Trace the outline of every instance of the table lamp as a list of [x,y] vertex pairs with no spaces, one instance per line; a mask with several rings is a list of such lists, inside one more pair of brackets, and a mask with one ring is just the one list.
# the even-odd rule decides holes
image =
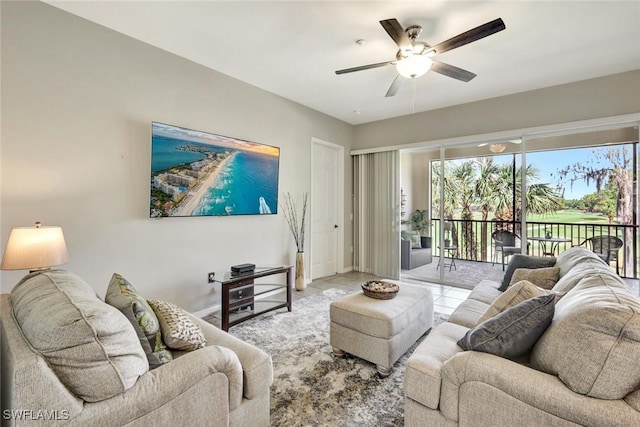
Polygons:
[[18,270],[27,269],[31,272],[37,271],[48,270],[53,266],[64,264],[68,262],[68,254],[62,230],[62,228],[57,226],[42,226],[40,222],[36,222],[34,227],[16,227],[11,230],[10,234],[0,267],[3,270]]

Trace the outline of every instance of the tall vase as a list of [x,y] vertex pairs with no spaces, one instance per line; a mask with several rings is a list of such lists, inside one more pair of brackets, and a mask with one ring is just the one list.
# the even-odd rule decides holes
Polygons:
[[304,252],[297,252],[296,255],[295,279],[295,288],[298,292],[306,289],[305,276],[305,271]]

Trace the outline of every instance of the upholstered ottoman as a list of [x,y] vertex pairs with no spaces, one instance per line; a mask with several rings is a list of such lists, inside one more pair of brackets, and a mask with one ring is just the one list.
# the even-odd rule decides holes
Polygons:
[[396,297],[389,300],[381,300],[368,297],[361,292],[349,295],[331,303],[330,308],[330,343],[336,356],[342,357],[346,352],[376,364],[378,372],[383,376],[390,375],[392,365],[433,325],[433,298],[430,290],[423,286],[399,283],[400,289]]

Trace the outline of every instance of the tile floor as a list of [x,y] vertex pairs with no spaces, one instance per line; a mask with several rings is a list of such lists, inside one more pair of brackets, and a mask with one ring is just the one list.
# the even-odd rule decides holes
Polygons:
[[[312,295],[326,289],[337,288],[353,291],[359,290],[362,283],[366,281],[376,279],[376,276],[370,274],[353,271],[343,274],[339,274],[321,279],[317,279],[310,283],[304,291],[293,291],[293,301],[308,296]],[[426,282],[403,277],[402,282],[415,284],[431,288],[434,300],[434,311],[441,313],[450,315],[458,306],[462,302],[467,298],[471,291],[470,290],[457,287]],[[628,286],[632,294],[640,296],[640,282],[636,279],[624,279]]]
[[[351,291],[359,290],[362,283],[366,281],[375,279],[375,276],[368,274],[355,271],[314,280],[304,291],[293,291],[293,301],[309,296],[327,289],[334,288],[343,289]],[[407,279],[402,279],[403,282],[410,283],[422,286],[428,287],[432,292],[434,300],[434,311],[449,315],[454,311],[457,306],[465,300],[471,291],[467,290],[445,285],[441,285]]]

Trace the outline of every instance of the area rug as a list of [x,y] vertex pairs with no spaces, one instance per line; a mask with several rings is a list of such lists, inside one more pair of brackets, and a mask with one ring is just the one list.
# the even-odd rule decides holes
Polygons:
[[[381,379],[372,363],[350,356],[344,359],[333,357],[329,340],[329,304],[347,294],[346,290],[330,289],[294,302],[293,311],[280,310],[268,313],[230,328],[231,334],[264,350],[272,356],[274,369],[274,380],[271,391],[271,426],[402,426],[404,417],[403,378],[407,359],[426,334],[399,359],[389,377]],[[449,317],[438,313],[434,315],[435,325],[444,321]]]

